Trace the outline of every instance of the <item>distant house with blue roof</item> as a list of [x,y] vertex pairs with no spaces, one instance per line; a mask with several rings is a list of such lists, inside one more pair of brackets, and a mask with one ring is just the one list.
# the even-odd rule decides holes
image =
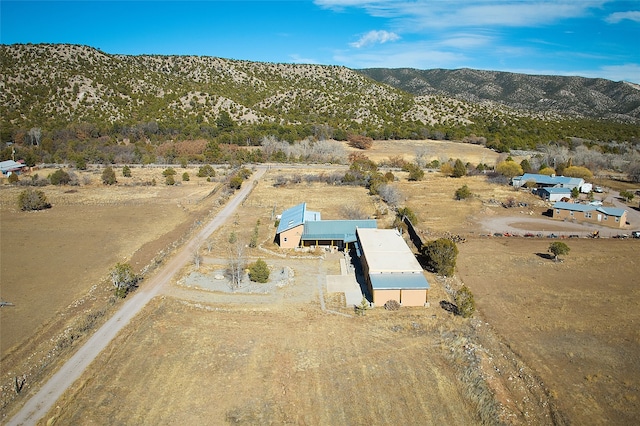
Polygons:
[[551,202],[564,200],[564,198],[569,199],[571,198],[571,188],[555,187],[547,187],[543,188],[537,190],[537,194],[543,199]]
[[6,160],[0,162],[0,171],[3,175],[8,176],[12,174],[12,173],[19,174],[27,167],[22,160],[17,162],[12,160]]
[[512,178],[512,184],[516,189],[525,186],[529,182],[537,188],[545,188],[549,187],[566,188],[570,189],[577,188],[580,190],[585,183],[584,179],[580,178],[561,176],[526,173],[521,176]]
[[553,206],[553,218],[559,220],[569,220],[579,222],[587,222],[612,227],[621,228],[626,225],[627,217],[627,211],[620,208],[565,202],[556,202]]
[[377,228],[377,221],[372,219],[362,220],[322,220],[321,213],[307,210],[306,203],[302,203],[285,210],[282,214],[276,232],[276,242],[283,248],[295,248],[301,246],[334,246],[340,249],[348,249],[350,244],[356,242],[356,228]]

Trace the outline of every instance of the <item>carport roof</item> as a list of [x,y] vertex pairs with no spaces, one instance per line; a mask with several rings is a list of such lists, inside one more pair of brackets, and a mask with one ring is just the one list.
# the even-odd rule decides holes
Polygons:
[[384,273],[382,274],[370,274],[371,285],[374,290],[393,290],[398,289],[403,290],[409,290],[413,289],[417,290],[430,288],[428,281],[422,273]]
[[304,231],[301,238],[306,241],[321,240],[331,240],[349,242],[356,242],[356,228],[377,228],[377,221],[372,219],[367,220],[325,220],[305,222]]

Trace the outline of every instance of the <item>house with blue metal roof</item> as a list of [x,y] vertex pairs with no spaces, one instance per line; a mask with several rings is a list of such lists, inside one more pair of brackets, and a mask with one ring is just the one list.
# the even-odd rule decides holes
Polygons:
[[516,189],[525,186],[528,182],[538,188],[552,187],[567,188],[571,189],[576,188],[580,189],[585,183],[584,179],[580,178],[560,176],[529,173],[526,173],[521,176],[512,178],[512,184]]
[[556,202],[553,206],[553,218],[557,220],[593,223],[610,227],[622,228],[626,225],[627,217],[627,210],[619,208],[566,202]]
[[305,202],[285,210],[282,214],[276,232],[276,242],[283,248],[295,248],[301,246],[323,246],[338,247],[338,249],[349,249],[351,244],[356,241],[356,228],[377,228],[377,221],[372,219],[362,220],[322,220],[321,213],[307,210]]
[[537,190],[537,193],[542,199],[553,202],[556,201],[560,201],[564,198],[569,199],[571,198],[571,189],[562,187],[546,187]]
[[12,174],[12,173],[19,174],[27,167],[22,160],[17,162],[12,160],[6,160],[0,162],[0,171],[3,175],[8,176]]
[[281,216],[276,232],[276,241],[282,248],[294,248],[299,246],[304,229],[305,222],[321,220],[321,216],[319,212],[309,211],[306,208],[306,203],[301,203],[284,211]]

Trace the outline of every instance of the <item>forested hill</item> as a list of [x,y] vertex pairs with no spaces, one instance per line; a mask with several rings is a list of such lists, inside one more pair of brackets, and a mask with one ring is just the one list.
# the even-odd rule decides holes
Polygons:
[[614,82],[610,80],[578,77],[518,74],[514,73],[467,69],[447,70],[441,69],[421,70],[404,68],[400,69],[390,69],[376,68],[359,70],[364,74],[374,79],[418,96],[439,94],[453,97],[474,103],[489,101],[498,103],[518,110],[542,112],[555,112],[559,114],[577,117],[588,117],[634,123],[640,119],[640,85],[626,82]]
[[[89,46],[58,44],[28,44],[24,45],[0,45],[0,137],[2,142],[21,142],[29,130],[36,128],[53,138],[102,138],[108,141],[142,138],[153,140],[212,139],[239,144],[258,144],[266,134],[291,142],[308,137],[346,139],[348,134],[363,134],[375,139],[442,138],[454,139],[483,138],[489,147],[505,150],[574,137],[597,141],[636,141],[640,138],[638,89],[628,85],[599,80],[547,77],[543,86],[530,77],[478,71],[355,70],[333,66],[264,63],[195,56],[131,56],[107,54]],[[474,73],[487,77],[465,80],[451,76]],[[544,91],[549,101],[525,94],[533,90]],[[558,99],[565,95],[572,100],[573,109],[563,106]],[[441,74],[439,86],[424,76]],[[586,113],[597,99],[598,114]],[[490,98],[487,93],[491,91],[503,93]]]

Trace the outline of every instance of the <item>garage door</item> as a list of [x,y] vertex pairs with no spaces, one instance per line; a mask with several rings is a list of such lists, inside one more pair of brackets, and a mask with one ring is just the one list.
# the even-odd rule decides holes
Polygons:
[[374,299],[373,301],[376,306],[383,306],[386,302],[390,300],[394,300],[400,303],[400,290],[374,290]]
[[410,290],[404,289],[406,290],[401,290],[401,299],[400,301],[403,306],[424,306],[427,301],[427,290],[422,289],[418,290]]

